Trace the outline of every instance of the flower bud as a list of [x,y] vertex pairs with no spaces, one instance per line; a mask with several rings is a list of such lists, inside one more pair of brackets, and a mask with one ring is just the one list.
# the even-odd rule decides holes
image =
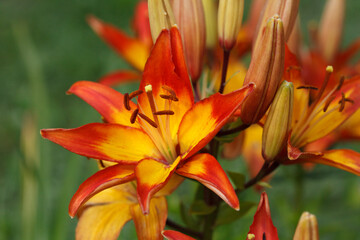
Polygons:
[[286,43],[291,33],[298,14],[299,0],[268,0],[265,7],[261,19],[258,23],[257,29],[257,33],[255,36],[253,48],[254,49],[257,47],[261,38],[261,33],[262,33],[268,19],[270,17],[274,16],[275,14],[279,15],[283,22],[284,28],[284,32],[285,41]]
[[311,214],[307,212],[304,212],[301,216],[301,217],[297,226],[293,240],[319,240],[318,229],[318,224],[315,215]]
[[201,0],[176,0],[172,2],[173,11],[177,23],[178,23],[183,42],[184,52],[185,57],[189,73],[191,77],[193,82],[196,82],[200,76],[202,71],[203,62],[205,47],[205,20],[203,8]]
[[262,154],[265,161],[273,161],[278,155],[282,150],[286,144],[289,131],[291,127],[292,114],[293,104],[293,94],[294,96],[293,84],[290,82],[284,81],[279,88],[277,92],[273,102],[270,108],[269,113],[265,122],[262,139]]
[[318,37],[318,44],[321,53],[327,62],[332,62],[339,48],[340,43],[343,29],[344,18],[345,14],[345,0],[328,0],[325,7],[321,20],[319,28]]
[[229,51],[233,47],[236,42],[237,36],[240,30],[243,15],[244,7],[244,0],[219,0],[218,21],[218,32],[219,42],[221,46],[224,50]]
[[244,101],[241,110],[241,118],[244,123],[249,125],[258,122],[267,110],[274,97],[282,77],[284,66],[284,54],[285,50],[284,33],[282,22],[277,15],[271,18],[270,18],[267,24],[258,49],[255,49],[249,68],[244,81],[244,86],[251,82],[255,83],[254,89]]
[[301,30],[299,15],[296,20],[292,31],[287,42],[287,44],[289,48],[289,50],[297,56],[299,57],[300,56],[301,44],[302,41]]
[[151,32],[153,42],[155,42],[158,36],[164,28],[165,29],[169,29],[175,24],[175,20],[174,16],[169,0],[148,0],[148,5],[149,17]]
[[217,25],[216,21],[217,17],[217,6],[215,5],[215,1],[211,0],[202,0],[204,12],[205,19],[206,33],[206,48],[211,49],[215,48],[215,46],[217,42]]

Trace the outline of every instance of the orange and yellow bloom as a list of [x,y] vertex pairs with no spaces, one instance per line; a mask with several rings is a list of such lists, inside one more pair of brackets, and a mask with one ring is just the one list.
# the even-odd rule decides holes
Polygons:
[[[163,30],[156,43],[146,64],[140,89],[133,93],[123,95],[108,87],[97,83],[84,81],[75,83],[68,92],[78,96],[94,107],[102,116],[106,123],[94,123],[73,129],[49,129],[41,131],[43,137],[52,141],[75,153],[92,158],[117,163],[96,173],[81,185],[71,201],[69,208],[70,216],[74,216],[80,207],[93,195],[107,188],[127,182],[137,180],[137,197],[143,213],[149,213],[151,197],[168,183],[174,173],[189,178],[197,180],[215,192],[233,208],[238,209],[239,203],[233,188],[225,173],[218,162],[212,155],[205,153],[198,153],[216,134],[238,108],[243,100],[252,88],[252,84],[226,95],[217,94],[194,104],[193,94],[182,51],[180,34],[175,26],[171,30]],[[138,98],[137,104],[130,101],[136,94]]]

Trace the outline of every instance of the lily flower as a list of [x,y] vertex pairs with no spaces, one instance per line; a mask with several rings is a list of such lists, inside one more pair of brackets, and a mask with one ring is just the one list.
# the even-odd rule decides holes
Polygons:
[[[197,180],[213,191],[234,209],[239,209],[239,202],[234,190],[224,171],[214,157],[210,154],[197,152],[207,145],[240,106],[243,100],[252,89],[252,84],[226,95],[215,94],[210,97],[195,103],[190,80],[187,71],[183,53],[180,34],[176,26],[169,30],[164,29],[158,38],[144,69],[143,78],[140,84],[140,89],[132,93],[123,95],[104,85],[92,82],[83,81],[75,83],[70,89],[69,93],[75,94],[95,108],[104,118],[105,123],[92,123],[73,129],[48,129],[40,131],[43,137],[50,140],[75,153],[88,157],[118,163],[96,173],[82,184],[71,200],[69,208],[69,216],[74,216],[80,207],[93,195],[109,187],[136,180],[137,184],[137,197],[143,213],[149,213],[150,198],[167,184],[174,174]],[[138,96],[137,105],[130,100]]]
[[[346,2],[342,0],[338,1],[328,0],[324,9],[320,24],[318,28],[314,29],[312,36],[312,47],[307,51],[300,54],[299,62],[302,67],[301,73],[306,85],[310,85],[320,89],[326,74],[324,70],[326,66],[331,64],[334,68],[334,72],[330,78],[326,86],[325,92],[331,91],[334,87],[338,85],[340,79],[354,76],[360,73],[359,62],[349,63],[353,56],[357,54],[360,48],[360,39],[357,39],[344,49],[340,49],[341,38],[344,21]],[[360,139],[360,111],[354,114],[342,125],[330,134],[320,139],[306,147],[307,151],[316,149],[321,150],[328,148],[336,142],[351,139]],[[295,49],[292,51],[300,51],[300,49]]]
[[105,75],[99,81],[100,83],[111,86],[128,81],[133,81],[141,79],[141,73],[143,70],[152,46],[152,39],[150,29],[148,10],[148,5],[146,1],[140,1],[136,6],[133,26],[136,36],[136,37],[128,36],[126,33],[112,25],[104,22],[94,16],[90,15],[87,19],[88,23],[97,35],[101,38],[117,53],[135,69],[133,70],[118,70]]
[[[339,84],[329,91],[325,92],[328,83],[333,71],[333,67],[329,66],[326,69],[326,76],[320,89],[312,86],[308,86],[303,83],[297,68],[288,69],[289,73],[288,77],[295,87],[294,94],[294,105],[292,119],[292,127],[289,136],[286,152],[279,161],[285,164],[303,163],[307,162],[318,163],[333,166],[348,171],[360,176],[360,154],[351,150],[344,149],[312,151],[303,152],[299,149],[304,149],[309,144],[330,134],[340,126],[358,110],[360,106],[360,96],[357,94],[360,89],[360,76],[354,77],[345,81],[341,80]],[[310,93],[312,91],[316,92],[316,96],[309,105]]]
[[136,183],[131,182],[109,188],[92,197],[83,205],[78,214],[79,220],[76,229],[76,240],[103,239],[117,239],[123,227],[128,221],[133,220],[134,222],[138,239],[142,240],[149,239],[154,239],[159,240],[163,239],[161,233],[165,226],[167,217],[167,202],[164,195],[156,195],[150,203],[150,211],[148,215],[143,214],[138,203],[136,191]]

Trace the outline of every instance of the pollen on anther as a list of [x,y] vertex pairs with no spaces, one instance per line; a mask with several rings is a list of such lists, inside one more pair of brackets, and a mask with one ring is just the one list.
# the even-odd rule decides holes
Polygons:
[[146,115],[139,112],[138,114],[141,118],[147,122],[152,126],[155,128],[159,127],[158,126],[155,122],[148,117]]
[[137,90],[129,94],[129,99],[131,99],[143,93],[143,91],[141,90]]
[[343,75],[340,79],[339,83],[336,89],[336,91],[340,90],[344,82],[345,78]]
[[162,110],[164,111],[159,111],[152,113],[155,115],[174,115],[174,112],[170,110]]
[[327,101],[325,104],[324,109],[323,107],[323,112],[326,112],[330,104],[335,98],[335,97],[333,94]]
[[136,120],[137,114],[138,116],[139,109],[135,109],[132,114],[130,118],[131,125],[132,124],[134,124]]
[[318,90],[318,88],[310,85],[305,85],[307,86],[300,86],[296,88],[299,89],[307,89],[314,90]]
[[180,100],[176,97],[171,95],[160,95],[160,97],[167,100],[171,100],[177,102],[175,101],[179,101]]
[[169,87],[167,86],[162,86],[163,89],[169,92],[172,96],[176,97],[175,91]]
[[124,105],[127,110],[130,111],[131,109],[129,102],[129,95],[130,94],[126,93],[124,95]]
[[342,99],[340,101],[340,105],[339,112],[342,112],[344,110],[346,101],[345,99],[345,95],[342,91]]

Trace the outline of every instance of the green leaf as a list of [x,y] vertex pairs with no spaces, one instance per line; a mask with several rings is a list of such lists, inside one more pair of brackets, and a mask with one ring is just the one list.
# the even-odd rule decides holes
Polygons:
[[197,201],[194,201],[189,210],[190,214],[199,215],[207,215],[213,212],[216,208],[216,206],[211,206],[207,205],[204,201],[199,200],[195,200]]
[[245,202],[241,202],[240,207],[240,211],[236,211],[225,204],[221,205],[219,212],[219,215],[216,222],[216,225],[221,225],[230,223],[242,217],[246,214],[254,207],[258,204],[254,202],[249,202],[243,201]]
[[272,187],[268,182],[260,181],[256,184],[258,185],[265,188],[272,188]]
[[233,183],[235,184],[236,188],[240,190],[244,189],[245,177],[246,176],[240,173],[229,171],[227,171],[228,174]]

